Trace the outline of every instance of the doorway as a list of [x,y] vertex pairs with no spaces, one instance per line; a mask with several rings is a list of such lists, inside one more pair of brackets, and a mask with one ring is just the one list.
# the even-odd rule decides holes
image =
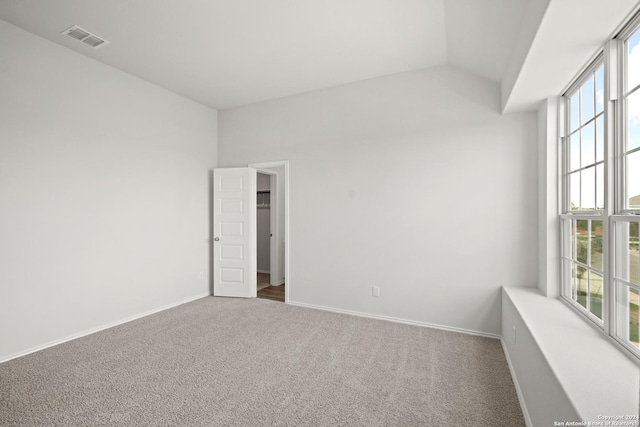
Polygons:
[[288,239],[288,181],[287,177],[288,169],[288,161],[254,164],[248,165],[257,170],[256,191],[256,208],[257,234],[256,238],[257,256],[256,260],[257,280],[257,297],[270,299],[287,303],[290,287],[286,280],[288,264],[288,248],[286,243]]
[[288,161],[280,161],[247,165],[250,167],[218,168],[213,170],[211,211],[212,209],[212,295],[217,296],[255,298],[257,294],[257,175],[261,173],[268,175],[271,182],[269,200],[271,211],[269,278],[270,287],[284,295],[284,302],[289,303],[291,285],[289,255],[289,170]]
[[[278,259],[272,260],[272,255],[277,258],[277,242],[274,248],[276,252],[272,254],[272,239],[276,239],[277,213],[276,206],[271,206],[271,194],[272,184],[277,188],[277,175],[272,175],[262,172],[257,172],[256,217],[256,238],[257,258],[256,262],[257,278],[257,297],[266,297],[267,294],[273,300],[271,293],[265,293],[264,289],[272,286],[272,272],[274,277],[274,282],[278,275],[278,271],[273,269],[278,263]],[[282,301],[284,301],[284,292],[282,292]]]

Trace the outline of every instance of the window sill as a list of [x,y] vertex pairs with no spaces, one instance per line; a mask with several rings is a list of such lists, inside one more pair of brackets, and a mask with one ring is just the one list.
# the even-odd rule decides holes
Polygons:
[[[607,337],[590,325],[569,307],[559,300],[545,297],[535,289],[527,288],[503,288],[504,292],[515,308],[543,357],[575,411],[583,421],[602,422],[602,416],[638,415],[640,408],[640,365],[626,355]],[[507,350],[516,345],[516,341],[503,336]],[[529,408],[529,402],[524,401],[530,412],[537,408]],[[516,361],[512,359],[513,363],[524,363],[527,361]],[[515,378],[516,384],[521,379]]]

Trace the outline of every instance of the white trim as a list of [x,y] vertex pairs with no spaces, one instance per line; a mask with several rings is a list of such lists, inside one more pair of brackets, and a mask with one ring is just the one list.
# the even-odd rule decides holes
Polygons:
[[471,330],[460,328],[446,326],[424,322],[386,316],[348,310],[297,302],[293,301],[289,301],[288,304],[295,306],[320,310],[343,314],[346,314],[361,317],[387,321],[404,324],[430,328],[453,332],[457,332],[477,336],[485,337],[495,339],[500,339],[500,335],[492,334]]
[[591,214],[587,212],[565,213],[560,214],[559,217],[566,220],[595,220],[606,221],[606,216],[603,211],[594,211]]
[[625,41],[632,36],[636,29],[640,27],[640,4],[634,8],[634,9],[622,22],[622,23],[614,33],[615,34],[611,38],[620,40]]
[[257,273],[268,274],[270,274],[270,271],[266,270],[257,270]]
[[282,161],[275,161],[265,162],[251,163],[247,166],[258,169],[264,168],[266,169],[270,168],[274,168],[288,165],[289,160],[284,160]]
[[[604,63],[604,46],[601,46],[592,57],[588,60],[586,64],[576,75],[566,89],[561,92],[561,96],[566,97],[569,93],[573,94],[579,89],[581,85],[587,81],[590,73],[594,73],[597,68]],[[571,133],[570,128],[567,134]]]
[[117,326],[172,308],[200,299],[211,296],[210,292],[192,297],[138,314],[94,328],[56,340],[10,355],[0,360],[0,364],[13,359],[43,350],[51,347],[105,330]]
[[281,234],[283,231],[279,230],[279,218],[281,214],[279,211],[279,200],[281,196],[278,191],[280,178],[278,173],[272,170],[268,170],[274,173],[270,175],[270,189],[273,200],[269,201],[271,205],[270,214],[270,263],[269,268],[273,275],[270,273],[270,284],[274,284],[274,275],[277,274],[277,277],[283,276],[284,272],[280,270],[280,258],[279,243]]
[[501,335],[500,340],[514,385],[523,416],[527,427],[534,427],[529,414],[523,394],[521,389],[510,357],[503,337]]

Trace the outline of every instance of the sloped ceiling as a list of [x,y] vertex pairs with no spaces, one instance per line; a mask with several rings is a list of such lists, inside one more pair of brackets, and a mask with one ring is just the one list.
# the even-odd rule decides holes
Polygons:
[[527,0],[446,0],[445,5],[447,52],[449,63],[496,82],[501,82],[504,76],[513,47],[520,28]]
[[[435,0],[94,0],[0,0],[0,19],[109,65],[215,109],[226,109],[290,95],[391,74],[448,64],[456,66],[502,85],[504,105],[515,110],[523,105],[517,87],[528,87],[528,81],[519,77],[536,68],[536,60],[529,52],[539,39],[541,24],[554,21],[549,18],[550,3],[603,3],[598,0]],[[110,41],[109,45],[94,49],[63,36],[61,32],[74,24]],[[636,0],[606,0],[615,5],[616,17],[631,9]],[[533,108],[529,101],[526,108]]]
[[596,54],[600,51],[605,41],[614,36],[621,28],[638,10],[639,2],[635,0],[530,0],[525,9],[524,17],[502,83],[503,112],[508,112],[529,110],[537,107],[542,99],[559,95]]

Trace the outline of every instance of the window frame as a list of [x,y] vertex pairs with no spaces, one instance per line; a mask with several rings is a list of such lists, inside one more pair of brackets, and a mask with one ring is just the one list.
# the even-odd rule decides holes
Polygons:
[[615,211],[615,215],[640,215],[640,208],[634,209],[628,209],[627,204],[626,157],[629,154],[640,151],[640,146],[631,150],[627,150],[628,140],[628,134],[625,127],[627,122],[628,114],[627,98],[634,93],[640,93],[640,80],[632,90],[627,91],[628,80],[626,71],[628,68],[628,61],[626,45],[629,39],[635,32],[640,30],[640,15],[637,15],[623,28],[615,38],[620,67],[616,77],[619,82],[617,96],[620,101],[618,104],[618,113],[620,117],[616,150],[616,157],[618,160],[616,179],[617,191],[616,190]]
[[[563,133],[561,136],[562,182],[562,187],[561,192],[562,196],[561,211],[562,214],[572,214],[590,216],[604,216],[607,205],[606,195],[607,187],[606,183],[607,147],[607,137],[606,132],[608,111],[607,110],[607,103],[605,100],[603,112],[605,129],[604,134],[605,153],[602,161],[595,160],[593,164],[594,168],[601,163],[605,166],[605,209],[597,209],[597,202],[595,209],[585,210],[571,210],[569,193],[570,183],[568,178],[570,174],[589,168],[592,166],[580,167],[572,172],[570,169],[570,145],[569,138],[573,133],[570,127],[570,120],[571,112],[567,105],[571,98],[566,94],[572,94],[579,91],[581,86],[593,75],[600,66],[605,64],[605,54],[604,49],[601,49],[596,56],[584,70],[580,74],[563,94],[564,103],[563,122],[564,120]],[[588,121],[594,123],[594,133],[597,119],[599,113],[594,113],[594,117]],[[605,98],[606,100],[606,66],[604,66]],[[575,131],[581,130],[584,126],[579,124]],[[596,144],[595,140],[596,136],[594,134],[594,144]]]
[[640,283],[634,284],[617,277],[617,269],[622,261],[615,256],[622,247],[628,248],[628,237],[621,238],[616,228],[622,223],[640,222],[640,208],[632,209],[628,208],[627,181],[627,155],[640,151],[640,146],[627,151],[628,139],[627,127],[628,123],[628,97],[635,93],[640,93],[640,81],[637,82],[635,87],[627,90],[628,82],[628,41],[636,32],[640,32],[640,15],[637,15],[627,23],[614,39],[612,48],[619,59],[617,62],[618,68],[616,76],[616,112],[617,120],[614,156],[615,173],[613,211],[610,216],[611,228],[611,266],[609,274],[611,278],[611,291],[610,309],[612,313],[609,331],[610,335],[621,345],[632,353],[636,357],[640,358],[640,347],[634,347],[628,339],[621,338],[621,334],[627,329],[628,319],[623,318],[623,313],[618,313],[618,306],[623,298],[628,305],[628,293],[626,297],[620,294],[620,285],[626,286],[640,293]]
[[[640,28],[640,14],[623,25],[621,31],[604,45],[561,95],[559,120],[560,188],[559,208],[560,230],[560,298],[632,356],[640,360],[640,348],[631,341],[628,333],[631,316],[629,305],[629,292],[640,293],[640,283],[634,285],[630,276],[625,280],[621,279],[618,271],[621,262],[629,267],[629,237],[621,237],[619,230],[622,223],[640,222],[640,208],[631,209],[628,204],[632,195],[627,195],[627,156],[640,151],[640,146],[627,151],[628,140],[628,98],[631,94],[640,93],[640,79],[632,89],[627,90],[628,75],[628,41]],[[594,194],[594,209],[582,209],[582,176],[580,180],[580,210],[571,210],[571,174],[592,167],[582,165],[582,156],[578,169],[571,170],[571,136],[588,125],[591,121],[595,124],[598,120],[597,103],[597,85],[594,80],[594,116],[583,125],[581,115],[583,107],[580,96],[578,127],[571,131],[571,99],[596,72],[601,65],[604,69],[603,78],[604,156],[603,160],[604,180],[604,209],[598,209],[598,179],[596,174]],[[588,280],[585,306],[581,305],[577,294],[574,295],[574,286],[579,286],[573,269],[577,266],[588,267],[585,271],[588,277],[593,269],[591,262],[592,251],[591,246],[592,221],[602,221],[602,271],[595,271],[602,274],[602,320],[592,313],[591,306],[590,280]],[[587,220],[587,257],[586,264],[580,261],[576,246],[578,239],[571,229],[581,220]],[[594,146],[597,154],[598,129],[594,124]],[[593,165],[595,172],[599,162],[596,154]]]
[[[607,94],[607,81],[606,50],[602,48],[571,84],[563,94],[561,117],[562,122],[560,139],[561,149],[561,180],[560,227],[561,249],[560,253],[561,267],[560,295],[562,299],[599,329],[605,331],[609,323],[607,319],[609,315],[610,309],[608,302],[610,297],[607,292],[610,287],[607,271],[608,245],[603,243],[608,240],[609,233],[607,217],[609,204],[607,196],[608,180],[608,137],[607,128],[610,115]],[[604,97],[602,114],[604,118],[604,153],[601,163],[595,156],[593,166],[595,171],[598,164],[602,163],[604,167],[604,209],[597,209],[581,210],[571,210],[570,175],[586,168],[581,165],[577,170],[571,171],[570,136],[584,128],[589,122],[594,123],[594,129],[599,113],[594,112],[594,117],[582,124],[580,119],[577,127],[573,132],[570,125],[571,121],[570,100],[573,95],[580,92],[580,88],[592,77],[602,65],[604,70]],[[588,257],[586,265],[566,252],[569,247],[573,252],[573,244],[571,231],[574,221],[588,221],[589,233],[591,221],[602,221],[603,233],[603,238],[602,270],[598,270],[589,265],[591,253],[589,237],[587,249]],[[573,295],[573,265],[586,267],[586,272],[590,275],[593,270],[602,276],[603,283],[602,288],[603,299],[601,320],[590,311],[590,302],[583,307],[579,302],[577,296]],[[594,131],[594,145],[597,145],[596,139]],[[589,301],[589,287],[586,294]],[[579,190],[582,194],[582,182]],[[582,110],[582,102],[578,108]],[[567,263],[571,264],[568,270]]]

